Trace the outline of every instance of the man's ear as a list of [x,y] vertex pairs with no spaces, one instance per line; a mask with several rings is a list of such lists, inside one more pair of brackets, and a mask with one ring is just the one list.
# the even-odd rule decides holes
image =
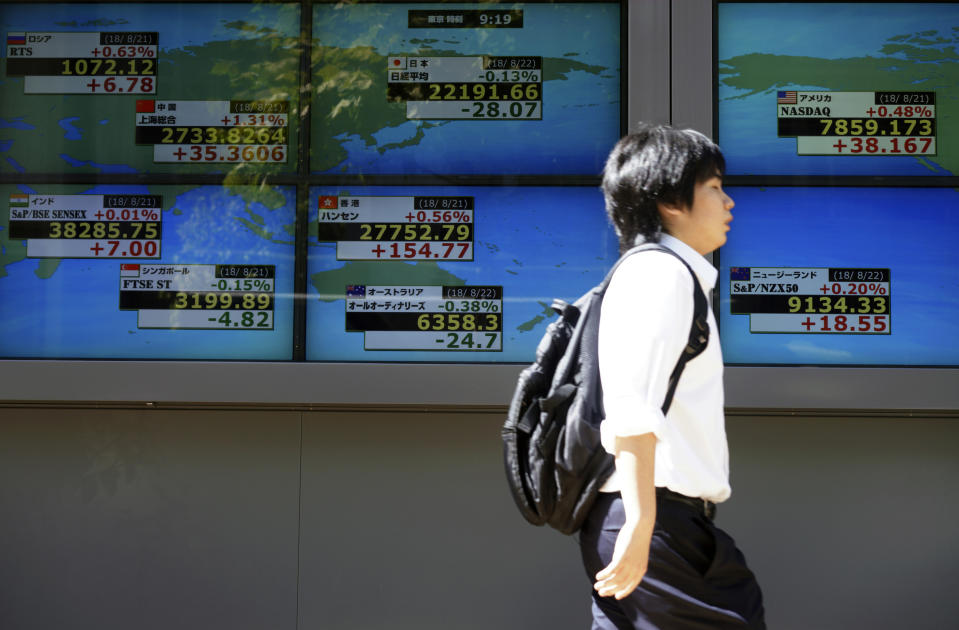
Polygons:
[[680,206],[663,202],[657,202],[657,206],[661,219],[663,225],[667,232],[669,232],[669,227],[673,225],[679,217],[683,214],[684,210]]

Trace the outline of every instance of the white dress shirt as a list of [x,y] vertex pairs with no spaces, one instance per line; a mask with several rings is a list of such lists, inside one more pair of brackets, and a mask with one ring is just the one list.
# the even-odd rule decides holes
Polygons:
[[[687,364],[676,389],[670,409],[665,417],[661,410],[667,390],[669,377],[688,339],[693,315],[693,281],[686,267],[669,253],[651,251],[631,256],[617,269],[604,297],[599,330],[599,361],[606,416],[600,427],[603,447],[612,454],[616,437],[654,433],[657,439],[655,451],[655,485],[692,497],[700,497],[718,503],[730,496],[727,438],[724,423],[723,364],[715,318],[710,308],[708,314],[710,337],[706,349]],[[707,297],[716,283],[718,272],[704,257],[676,238],[663,234],[660,243],[682,257],[694,271]],[[605,492],[619,491],[616,472],[600,489]]]

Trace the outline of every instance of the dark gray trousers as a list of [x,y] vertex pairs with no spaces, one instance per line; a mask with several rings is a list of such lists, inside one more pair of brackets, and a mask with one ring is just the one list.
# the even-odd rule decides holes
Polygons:
[[[635,591],[623,600],[600,596],[592,590],[593,630],[765,630],[765,625],[761,591],[753,574],[747,567],[743,555],[736,547],[733,539],[693,506],[666,498],[658,498],[656,523],[652,539],[647,573]],[[601,493],[580,532],[580,543],[584,565],[592,585],[595,575],[611,561],[617,535],[625,520],[620,493]]]

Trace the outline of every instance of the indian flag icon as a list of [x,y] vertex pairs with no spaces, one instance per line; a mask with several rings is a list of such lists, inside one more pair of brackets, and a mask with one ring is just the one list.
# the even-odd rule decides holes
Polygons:
[[11,194],[9,200],[9,207],[28,207],[29,201],[29,194]]

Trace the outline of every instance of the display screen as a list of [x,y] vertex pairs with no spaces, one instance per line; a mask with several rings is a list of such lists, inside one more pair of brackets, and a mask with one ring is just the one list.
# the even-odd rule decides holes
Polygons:
[[311,171],[332,174],[501,175],[599,175],[609,149],[620,136],[620,3],[391,3],[314,4],[312,77],[315,87],[312,114]]
[[0,173],[63,173],[135,174],[144,173],[261,173],[296,172],[298,126],[299,4],[243,3],[163,3],[45,4],[0,5],[0,17],[7,43],[0,73]]
[[736,203],[729,240],[720,252],[719,311],[724,358],[731,365],[903,366],[959,367],[959,333],[952,324],[959,274],[953,262],[953,239],[959,232],[959,154],[955,150],[959,69],[959,3],[791,3],[719,2],[716,14],[716,117],[719,143],[727,160],[727,189]]
[[802,175],[947,176],[959,173],[959,154],[953,141],[959,132],[957,105],[959,93],[959,3],[749,3],[721,2],[717,11],[718,138],[726,157],[729,175]]
[[556,317],[551,305],[555,298],[573,301],[600,281],[618,254],[618,244],[605,216],[603,199],[598,187],[484,187],[478,186],[388,187],[353,186],[312,188],[307,323],[307,360],[346,361],[529,362],[548,323]]
[[0,354],[4,358],[122,358],[290,360],[292,353],[294,193],[292,187],[130,186],[0,185],[5,205],[0,217]]
[[728,241],[720,252],[719,307],[722,345],[725,362],[734,364],[919,366],[959,366],[959,329],[953,324],[959,308],[959,269],[954,262],[954,242],[959,230],[959,192],[952,188],[729,187],[727,191],[736,203]]

